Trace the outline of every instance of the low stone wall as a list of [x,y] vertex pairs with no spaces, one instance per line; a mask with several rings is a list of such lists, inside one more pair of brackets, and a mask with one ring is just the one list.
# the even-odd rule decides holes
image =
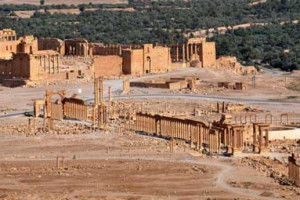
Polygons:
[[283,127],[287,130],[276,130],[272,131],[271,129],[269,136],[269,139],[272,140],[276,140],[293,139],[300,139],[300,129],[298,128],[289,128]]

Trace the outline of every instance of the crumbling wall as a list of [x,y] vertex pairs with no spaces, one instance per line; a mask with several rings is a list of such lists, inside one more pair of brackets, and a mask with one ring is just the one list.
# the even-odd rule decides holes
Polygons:
[[14,55],[14,58],[10,60],[0,60],[0,76],[4,78],[11,78],[16,77],[20,78],[29,79],[31,74],[30,67],[30,56],[27,54],[22,54],[20,55]]
[[94,56],[94,73],[96,77],[101,76],[107,77],[116,76],[121,76],[122,74],[122,68],[123,58],[119,56],[110,55],[106,56]]
[[218,68],[227,69],[234,72],[238,74],[248,75],[249,74],[256,74],[257,72],[256,68],[253,66],[243,66],[238,62],[236,57],[224,56],[217,59],[217,66]]
[[3,59],[9,59],[12,57],[12,53],[16,53],[17,52],[17,48],[19,43],[19,41],[17,38],[16,32],[13,30],[9,29],[5,29],[0,31],[0,40],[1,38],[0,47],[0,58]]
[[134,50],[123,50],[123,60],[124,58],[123,65],[123,72],[126,74],[130,74],[134,75],[143,74],[143,49],[136,49]]
[[206,68],[213,67],[216,65],[216,50],[215,43],[213,42],[203,42],[201,45],[200,61],[202,62],[202,67]]
[[152,49],[152,45],[144,45],[144,73],[152,73],[165,72],[169,70],[169,68],[171,61],[170,49],[166,47],[157,46],[153,48]]
[[293,152],[292,156],[289,157],[289,162],[288,167],[290,181],[291,179],[295,184],[295,185],[300,187],[300,158],[296,156]]
[[64,55],[65,53],[65,49],[64,42],[62,40],[55,38],[39,38],[38,41],[38,50],[54,50],[60,53],[60,55]]

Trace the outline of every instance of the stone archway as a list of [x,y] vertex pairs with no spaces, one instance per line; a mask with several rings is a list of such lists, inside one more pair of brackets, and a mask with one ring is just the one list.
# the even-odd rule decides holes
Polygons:
[[[289,115],[286,113],[284,113],[280,115],[280,123],[283,124],[288,125],[289,123]],[[286,119],[286,123],[284,123],[284,117]]]
[[272,124],[273,122],[273,116],[271,114],[267,114],[265,117],[265,124]]
[[55,91],[50,90],[46,90],[46,99],[45,103],[46,111],[46,117],[51,117],[51,100],[53,96],[58,95],[60,98],[60,103],[62,103],[62,102],[65,98],[66,92],[65,90]]
[[256,123],[257,119],[257,118],[256,114],[252,114],[251,116],[250,114],[250,123]]

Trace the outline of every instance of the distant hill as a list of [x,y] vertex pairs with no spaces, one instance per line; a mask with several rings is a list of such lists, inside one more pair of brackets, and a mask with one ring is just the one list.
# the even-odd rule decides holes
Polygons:
[[[103,4],[101,3],[107,4],[126,3],[127,3],[127,0],[89,0],[45,0],[45,5],[62,4],[72,5],[71,4],[77,5],[80,4],[87,4],[91,2],[91,3],[96,4]],[[38,5],[40,4],[40,0],[0,0],[0,4],[31,4]]]

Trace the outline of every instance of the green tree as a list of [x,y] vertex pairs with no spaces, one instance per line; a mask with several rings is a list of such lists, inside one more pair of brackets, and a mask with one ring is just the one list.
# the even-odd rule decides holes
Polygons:
[[40,0],[40,4],[42,7],[45,3],[45,0]]
[[85,5],[81,4],[83,5],[79,5],[79,8],[80,12],[84,12],[85,10]]

